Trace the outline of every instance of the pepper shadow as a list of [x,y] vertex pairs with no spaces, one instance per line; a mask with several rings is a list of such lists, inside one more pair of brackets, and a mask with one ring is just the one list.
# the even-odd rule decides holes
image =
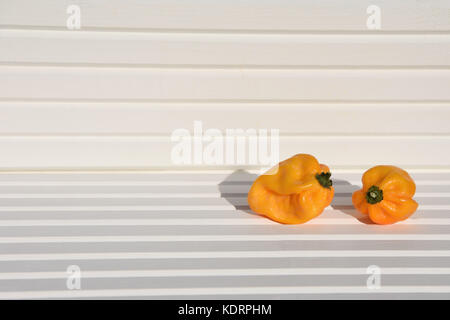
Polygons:
[[354,185],[349,182],[345,180],[339,179],[333,179],[333,186],[335,190],[335,194],[331,206],[334,209],[351,216],[358,220],[362,223],[367,224],[374,224],[368,217],[358,212],[354,207],[352,203],[352,196],[353,192],[360,189],[360,186]]
[[236,210],[242,211],[252,215],[258,215],[250,210],[247,199],[248,192],[251,186],[256,179],[260,175],[256,174],[253,174],[241,169],[235,171],[226,177],[218,186],[221,197],[236,208]]

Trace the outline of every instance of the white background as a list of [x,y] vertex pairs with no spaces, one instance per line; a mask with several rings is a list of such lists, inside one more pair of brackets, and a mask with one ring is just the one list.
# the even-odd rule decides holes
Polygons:
[[[205,128],[279,128],[281,133],[281,159],[296,153],[311,153],[334,168],[365,168],[372,164],[389,163],[411,168],[450,168],[450,0],[410,1],[391,0],[338,2],[334,0],[311,1],[243,0],[224,1],[102,0],[81,1],[21,0],[0,0],[0,169],[145,169],[171,167],[170,152],[173,145],[169,138],[172,131],[178,128],[192,129],[194,120],[202,120]],[[81,7],[81,30],[66,30],[67,8],[72,3]],[[368,30],[366,9],[371,3],[381,8],[381,30]]]

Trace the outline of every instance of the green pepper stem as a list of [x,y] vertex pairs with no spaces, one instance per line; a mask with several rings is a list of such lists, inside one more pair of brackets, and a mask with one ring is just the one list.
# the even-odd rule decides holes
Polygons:
[[383,199],[383,191],[378,187],[374,185],[369,188],[367,193],[366,194],[366,199],[369,204],[375,204],[381,202]]
[[330,172],[324,173],[326,172],[321,172],[323,173],[317,174],[315,176],[319,183],[322,187],[330,189],[332,185],[332,180],[330,179],[331,175],[331,173]]

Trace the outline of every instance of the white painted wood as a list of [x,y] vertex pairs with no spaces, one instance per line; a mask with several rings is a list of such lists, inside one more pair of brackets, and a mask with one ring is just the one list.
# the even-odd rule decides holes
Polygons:
[[202,121],[203,130],[214,128],[222,130],[237,128],[245,129],[249,128],[262,129],[278,128],[282,134],[427,134],[449,134],[450,103],[293,103],[217,103],[200,103],[122,102],[0,102],[0,134],[49,134],[53,135],[64,134],[92,135],[103,134],[153,134],[170,135],[175,129],[186,128],[192,132],[195,120]]
[[[236,210],[232,194],[242,191],[243,182],[250,182],[256,177],[248,172],[218,171],[181,173],[177,171],[87,173],[70,172],[58,173],[0,173],[1,187],[22,189],[22,198],[11,199],[3,198],[0,204],[0,296],[5,298],[44,297],[66,298],[65,282],[61,281],[69,265],[79,265],[84,275],[82,285],[91,289],[83,293],[87,297],[101,296],[172,295],[188,295],[197,298],[202,284],[209,289],[211,294],[219,292],[220,285],[234,288],[231,297],[236,297],[235,290],[243,290],[246,297],[253,297],[264,284],[268,292],[280,285],[297,285],[300,291],[307,293],[343,293],[351,286],[366,282],[367,266],[377,264],[382,266],[384,287],[397,292],[396,297],[404,297],[412,292],[440,292],[437,297],[444,297],[449,291],[442,286],[449,282],[449,195],[439,195],[434,192],[449,187],[450,172],[437,170],[413,170],[412,174],[418,185],[418,191],[433,196],[433,200],[416,194],[415,198],[420,204],[418,211],[408,220],[391,226],[367,225],[361,220],[362,216],[348,207],[351,200],[348,187],[356,187],[354,180],[361,177],[362,170],[337,170],[335,187],[337,192],[332,204],[319,217],[301,226],[281,225],[245,210]],[[220,190],[222,196],[209,199],[184,198],[180,199],[154,198],[150,199],[90,198],[58,197],[64,188],[80,184],[85,192],[94,187],[105,192],[113,185],[120,186],[119,195],[129,195],[133,184],[153,184],[169,193],[173,191],[190,193],[199,189],[193,183],[199,181],[213,182],[207,189]],[[29,185],[34,185],[40,193],[49,182],[58,183],[57,194],[47,193],[48,199],[38,199],[27,193]],[[426,181],[435,181],[431,188],[423,188]],[[216,209],[229,202],[227,211]],[[394,287],[403,284],[408,284],[408,290]],[[106,278],[115,278],[121,281],[101,281]],[[161,186],[166,182],[176,182],[171,186]],[[429,208],[441,203],[441,209]],[[382,291],[379,298],[384,298],[387,291]],[[69,195],[77,196],[73,188]],[[181,283],[182,294],[176,286]],[[245,197],[241,197],[241,204],[245,204]]]
[[9,261],[41,261],[64,260],[103,260],[108,259],[112,260],[145,259],[190,259],[213,258],[232,258],[236,259],[243,258],[272,258],[295,257],[356,257],[446,257],[450,257],[450,250],[438,250],[434,251],[428,250],[373,250],[369,251],[345,250],[321,250],[289,251],[238,251],[228,252],[224,251],[212,252],[150,252],[111,253],[67,254],[22,254],[0,255],[0,261],[4,262]]
[[[222,276],[263,276],[298,275],[367,275],[367,268],[333,268],[275,268],[239,269],[193,269],[171,270],[138,270],[116,271],[87,271],[83,272],[83,278],[126,278],[139,277],[143,278],[172,277],[199,277]],[[63,272],[11,272],[0,275],[0,280],[44,279],[67,279],[67,273]],[[383,274],[393,275],[391,274],[400,275],[410,274],[417,275],[429,275],[450,274],[450,268],[383,268]]]
[[200,66],[248,67],[269,66],[291,67],[334,66],[449,66],[450,34],[405,34],[397,35],[373,34],[369,35],[349,34],[223,34],[193,33],[142,33],[120,32],[20,30],[11,30],[0,30],[0,47],[5,49],[0,51],[0,63],[31,63],[111,65],[118,64],[130,66],[155,65],[181,66],[185,65]]
[[[176,168],[171,159],[172,148],[176,143],[165,137],[137,136],[97,136],[75,137],[60,136],[55,137],[41,136],[2,136],[0,140],[0,149],[2,153],[0,164],[1,169],[138,169],[169,167]],[[280,137],[280,159],[285,159],[296,153],[311,153],[334,168],[354,166],[365,168],[372,165],[383,164],[389,164],[412,167],[417,166],[448,167],[450,160],[450,136],[308,136]],[[206,165],[192,165],[200,169],[209,167]],[[223,167],[246,167],[245,165],[225,166]],[[178,165],[180,169],[186,166]]]
[[[0,238],[0,244],[44,243],[102,243],[133,242],[137,243],[141,242],[154,243],[163,242],[230,242],[243,241],[241,242],[266,241],[270,242],[277,241],[450,241],[450,236],[446,234],[345,234],[293,234],[259,235],[254,234],[252,235],[216,235],[200,236],[184,235],[162,236],[124,236],[120,235],[114,236],[62,236],[34,237],[30,236],[26,237],[15,236],[7,238]],[[149,252],[143,252],[139,253],[127,252],[122,255],[123,259],[139,256],[143,258],[176,258],[176,254],[180,254],[180,259],[184,253],[187,258],[191,254],[194,258],[197,252],[178,252],[169,251],[161,254]],[[32,255],[37,257],[33,259],[27,255],[1,255],[0,253],[0,261],[23,260],[39,260],[40,255],[44,261],[49,256],[61,256],[61,254],[48,254]],[[312,249],[304,251],[305,256],[320,256],[322,249],[315,253]],[[284,252],[282,250],[273,252],[275,256],[282,257]],[[446,249],[445,253],[438,253],[437,256],[450,256],[450,251]],[[373,250],[373,252],[367,251],[365,254],[377,255],[380,250]],[[96,259],[107,259],[110,254],[106,253]],[[364,254],[353,249],[355,256],[364,256]],[[418,254],[413,252],[411,256],[427,256],[427,253]],[[219,251],[219,256],[214,256],[211,252],[211,258],[220,258],[220,253],[224,253]],[[308,224],[309,228],[314,228],[317,224]],[[70,259],[70,255],[64,254],[64,259]],[[357,229],[355,226],[361,226],[361,223],[355,223],[353,227]],[[429,251],[430,257],[437,254]],[[425,229],[428,226],[420,226]],[[205,258],[201,254],[199,258]],[[121,256],[118,251],[116,255]],[[328,226],[332,228],[333,224]],[[253,228],[258,229],[255,225]],[[316,227],[317,230],[321,227]],[[193,230],[197,231],[191,226]]]
[[[92,172],[88,171],[19,172],[0,172],[0,185],[9,187],[20,186],[20,190],[25,190],[24,186],[37,186],[40,191],[43,186],[50,184],[57,187],[54,192],[62,191],[61,187],[76,186],[82,186],[82,190],[87,190],[91,187],[101,186],[95,190],[110,190],[105,187],[114,186],[120,188],[115,191],[122,194],[136,192],[132,186],[146,186],[140,191],[167,192],[181,192],[189,183],[195,188],[191,190],[210,190],[218,185],[225,188],[230,193],[228,186],[234,190],[242,191],[239,187],[249,187],[259,174],[259,170],[242,170],[236,171],[232,169],[212,170],[180,170],[167,170],[109,171]],[[448,190],[450,183],[450,169],[430,169],[408,168],[408,171],[418,185],[422,187],[425,183],[434,182],[436,186],[426,187],[422,192],[436,192]],[[360,183],[362,175],[367,168],[335,168],[331,166],[335,183],[341,188],[346,185],[345,180]],[[194,185],[197,181],[211,184],[201,187]],[[321,163],[328,163],[323,159],[319,159]],[[220,185],[226,179],[227,185]],[[68,193],[78,193],[73,189]]]
[[[98,220],[88,219],[84,220],[72,219],[42,220],[44,219],[32,220],[10,220],[0,221],[0,227],[33,227],[76,226],[231,226],[249,226],[274,225],[275,222],[265,219],[196,219],[189,218],[185,219],[108,219]],[[309,225],[359,225],[361,222],[348,216],[347,218],[329,219],[317,219],[307,223]],[[450,225],[450,219],[438,219],[434,218],[430,219],[412,218],[403,222],[404,225]],[[436,235],[435,237],[415,235],[406,239],[411,240],[450,240],[450,235]],[[390,235],[389,240],[405,240],[405,237],[394,235]],[[140,241],[151,241],[152,238],[144,237],[135,237],[133,240]],[[351,240],[367,240],[367,237],[351,237]],[[381,239],[380,235],[370,239]],[[63,242],[59,238],[53,242]],[[68,242],[73,241],[73,238],[67,238]],[[33,238],[28,242],[35,242]],[[9,239],[12,243],[15,239]],[[205,241],[212,240],[207,238]],[[269,240],[274,240],[270,237]],[[0,237],[0,244],[2,239]]]
[[[256,298],[263,294],[278,298],[286,293],[298,298],[314,295],[336,298],[335,293],[374,298],[448,297],[450,178],[450,1],[349,0],[342,4],[332,0],[241,0],[219,1],[193,0],[83,0],[0,0],[0,170],[22,172],[0,174],[0,298],[128,297],[203,296]],[[303,226],[283,226],[249,213],[245,194],[259,171],[233,172],[248,165],[174,165],[170,157],[174,144],[169,137],[174,129],[185,128],[192,132],[195,119],[203,122],[204,129],[280,129],[280,160],[299,152],[312,154],[332,168],[336,197],[319,218]],[[416,181],[419,210],[407,221],[391,226],[366,225],[351,204],[350,194],[361,185],[361,172],[376,164],[393,164],[408,169]],[[398,268],[383,277],[383,289],[374,296],[365,288],[367,265]],[[87,272],[82,291],[67,291],[61,274],[73,263]],[[80,4],[82,32],[66,30],[67,5]],[[366,28],[367,6],[375,4],[381,8],[382,30],[371,31]],[[320,275],[294,271],[287,278],[285,270],[293,265],[319,270]],[[105,282],[102,276],[122,277],[118,283]],[[88,173],[88,170],[109,170],[123,173]],[[57,169],[86,171],[56,173]],[[190,276],[205,275],[201,281]],[[331,273],[344,276],[326,278]],[[207,174],[212,167],[221,169]]]
[[351,70],[347,69],[331,70],[239,69],[235,70],[223,69],[208,69],[196,70],[188,68],[182,69],[134,68],[78,68],[1,66],[0,71],[0,99],[71,99],[75,100],[90,99],[116,99],[137,100],[141,99],[170,100],[320,100],[328,101],[345,100],[450,100],[450,70]]
[[[366,31],[367,7],[375,3],[370,0],[348,0],[344,5],[332,0],[311,1],[305,0],[275,0],[261,1],[257,0],[223,1],[189,0],[185,1],[167,0],[146,1],[134,0],[93,0],[89,1],[57,0],[36,0],[32,1],[22,0],[0,0],[0,26],[48,27],[65,28],[67,16],[66,11],[69,4],[80,4],[82,19],[82,28],[158,29],[228,30],[248,30],[263,31],[267,30],[284,31]],[[382,31],[450,31],[450,4],[447,0],[407,1],[378,0],[376,3],[382,11]]]
[[230,299],[234,297],[254,297],[254,299],[259,299],[265,295],[272,297],[272,299],[286,297],[304,295],[304,299],[321,299],[328,294],[330,299],[338,294],[341,299],[348,293],[347,299],[357,298],[362,299],[382,299],[388,294],[392,294],[392,297],[396,297],[411,294],[417,299],[420,295],[425,293],[430,294],[434,293],[436,298],[446,299],[450,291],[450,286],[413,286],[384,286],[377,290],[371,290],[364,286],[323,286],[319,287],[297,286],[283,286],[232,287],[220,287],[188,288],[118,289],[92,290],[59,290],[37,291],[13,291],[0,293],[0,299],[85,299],[89,298],[98,299],[104,299],[132,297],[145,297],[151,299],[171,299],[183,297],[186,299],[193,299],[192,297],[201,297],[211,299],[219,299],[218,297]]

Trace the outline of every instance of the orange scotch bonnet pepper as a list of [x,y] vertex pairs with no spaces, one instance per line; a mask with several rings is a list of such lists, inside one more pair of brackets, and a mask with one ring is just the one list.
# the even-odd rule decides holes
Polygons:
[[331,174],[327,166],[319,163],[315,157],[307,154],[298,154],[280,163],[256,179],[249,191],[248,196],[248,203],[253,211],[268,218],[283,224],[299,224],[307,222],[322,213],[325,208],[331,203],[334,195],[334,190],[330,178]]
[[363,175],[362,180],[363,185],[362,189],[354,192],[352,197],[352,201],[356,209],[362,213],[368,215],[371,221],[377,224],[392,224],[406,219],[414,213],[418,207],[418,203],[412,199],[415,193],[416,187],[414,181],[405,170],[394,166],[380,165],[367,170]]

